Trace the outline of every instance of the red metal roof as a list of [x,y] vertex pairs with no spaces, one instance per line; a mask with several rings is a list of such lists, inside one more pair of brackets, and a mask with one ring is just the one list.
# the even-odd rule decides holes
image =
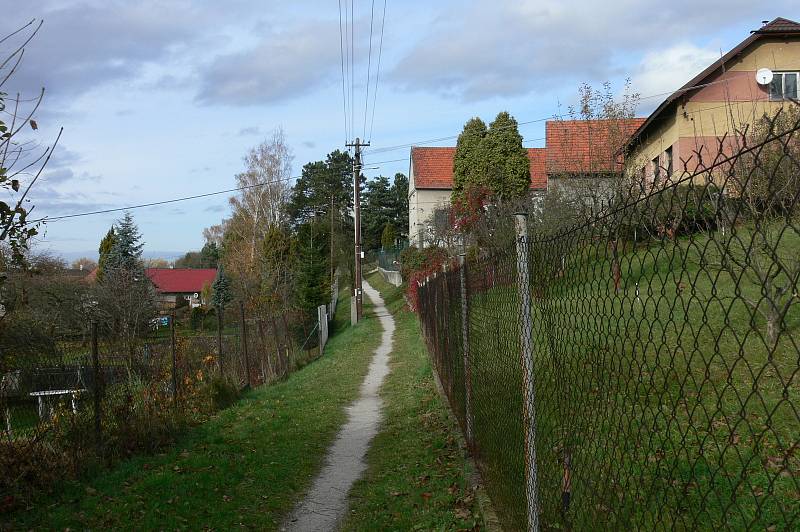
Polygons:
[[632,135],[645,121],[645,117],[619,120],[556,120],[546,122],[547,175],[566,173],[576,174],[585,173],[589,174],[621,171],[619,154]]
[[[453,163],[455,151],[455,147],[411,147],[411,154],[414,182],[414,188],[419,189],[435,189],[448,190],[453,188]],[[531,189],[547,189],[547,177],[545,171],[545,148],[528,148],[528,154],[530,161]]]
[[200,293],[205,284],[212,284],[217,274],[217,269],[164,268],[149,268],[145,270],[147,276],[153,283],[159,292],[166,293]]

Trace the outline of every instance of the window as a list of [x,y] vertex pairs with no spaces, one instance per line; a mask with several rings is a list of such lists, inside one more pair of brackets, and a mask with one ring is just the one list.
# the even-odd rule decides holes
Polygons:
[[658,156],[652,160],[653,168],[653,181],[654,183],[658,183],[660,179],[661,169],[659,162],[659,158]]
[[674,170],[673,167],[673,149],[671,145],[665,150],[666,168],[666,172],[668,178],[672,176]]
[[798,72],[777,72],[773,74],[773,79],[769,86],[769,96],[771,101],[777,101],[787,99],[798,99]]

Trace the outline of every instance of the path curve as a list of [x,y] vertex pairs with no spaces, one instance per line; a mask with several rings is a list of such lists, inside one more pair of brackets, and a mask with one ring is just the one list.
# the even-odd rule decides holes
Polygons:
[[334,530],[347,510],[347,495],[354,482],[362,475],[366,468],[365,456],[371,440],[377,433],[382,419],[382,399],[378,394],[384,378],[389,373],[389,358],[395,326],[393,317],[389,314],[379,293],[363,280],[363,291],[371,301],[383,329],[381,343],[375,351],[366,376],[361,386],[359,398],[346,408],[347,420],[327,454],[325,464],[305,498],[290,516],[282,530],[297,532]]

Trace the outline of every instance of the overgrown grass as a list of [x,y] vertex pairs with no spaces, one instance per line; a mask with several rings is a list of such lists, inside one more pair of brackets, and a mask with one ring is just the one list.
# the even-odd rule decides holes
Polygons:
[[139,456],[123,462],[115,468],[84,482],[65,481],[59,494],[37,500],[27,508],[3,517],[4,527],[16,529],[208,529],[225,530],[234,528],[275,529],[305,491],[321,466],[328,447],[345,418],[344,406],[356,397],[372,353],[379,341],[380,323],[370,316],[357,328],[346,326],[350,300],[342,296],[337,311],[336,335],[331,338],[323,357],[279,383],[250,391],[238,403],[185,434],[170,451],[154,456]]
[[355,484],[350,497],[351,511],[342,528],[346,530],[461,530],[474,528],[479,522],[479,513],[472,493],[467,482],[468,468],[458,437],[458,428],[447,414],[447,406],[436,391],[428,355],[421,337],[416,316],[404,307],[402,289],[393,287],[376,274],[368,278],[370,284],[381,292],[388,309],[396,321],[393,351],[391,355],[391,370],[381,390],[385,417],[380,431],[373,441],[367,456],[368,470],[364,478]]

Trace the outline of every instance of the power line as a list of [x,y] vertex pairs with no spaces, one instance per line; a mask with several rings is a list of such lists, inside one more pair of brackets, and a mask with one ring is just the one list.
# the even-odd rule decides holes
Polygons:
[[373,34],[374,12],[374,0],[372,0],[371,10],[369,42],[368,57],[368,66],[367,70],[365,94],[364,116],[362,138],[366,138],[366,128],[368,112],[370,78],[371,68],[372,48]]
[[[420,140],[413,142],[370,149],[369,153],[376,154],[432,143],[442,142],[448,140],[456,139],[464,132],[454,135]],[[675,91],[650,95],[638,98],[639,100],[652,98],[665,95],[670,95],[680,91],[682,93],[690,90],[707,87],[713,85],[729,81],[729,79],[717,81],[683,88]],[[563,119],[563,115],[553,115],[549,116],[525,121],[517,122],[516,126],[521,126],[539,122],[544,122],[552,120],[559,120]],[[696,114],[722,108],[729,107],[732,102],[727,102],[717,106],[694,110],[695,111],[686,111],[686,114]],[[750,100],[750,102],[765,101],[769,96]],[[515,125],[510,125],[499,128],[502,129],[513,128]],[[662,117],[654,120],[663,120],[670,117]],[[543,139],[529,139],[532,140],[545,140]],[[746,102],[737,102],[740,103],[748,103]]]
[[[28,223],[48,222],[87,216],[132,210],[175,203],[197,199],[232,193],[298,179],[302,178],[303,174],[297,176],[293,176],[259,183],[200,194],[180,197],[170,199],[144,203],[122,207],[97,210],[58,216],[40,218],[28,221]],[[394,160],[373,162],[369,165],[376,165],[404,161],[408,158]]]
[[[225,194],[301,178],[300,175],[251,185],[212,192],[129,206],[51,217],[45,217],[29,221],[29,223],[46,222],[93,215],[102,214],[162,205]],[[439,142],[456,138],[460,135],[452,135],[393,146],[372,150],[371,153],[377,153],[396,150],[401,148],[414,146],[425,143]],[[700,109],[693,111],[687,111],[687,114],[697,114],[730,106],[730,101],[722,105]],[[397,162],[407,161],[409,158],[403,158],[364,164],[376,165]],[[549,117],[520,122],[516,125],[524,125],[549,120],[554,117]],[[683,91],[695,88],[699,88],[711,85],[717,82],[691,87],[685,87]],[[545,140],[544,138],[528,139],[528,141]],[[752,101],[761,101],[757,99]]]
[[350,111],[351,115],[350,120],[350,132],[352,136],[355,130],[354,127],[354,104],[355,82],[355,69],[354,65],[355,61],[354,48],[354,25],[355,21],[354,10],[354,2],[351,0],[350,13],[350,88],[351,92],[350,97]]
[[387,0],[384,0],[379,47],[378,52],[378,58],[375,82],[375,88],[373,92],[373,101],[371,122],[368,141],[371,142],[374,126],[376,101],[379,81],[383,42]]
[[340,44],[341,71],[342,79],[342,90],[343,104],[345,139],[345,143],[349,140],[347,120],[347,101],[345,83],[345,60],[344,39],[342,23],[342,2],[339,0],[339,22]]

